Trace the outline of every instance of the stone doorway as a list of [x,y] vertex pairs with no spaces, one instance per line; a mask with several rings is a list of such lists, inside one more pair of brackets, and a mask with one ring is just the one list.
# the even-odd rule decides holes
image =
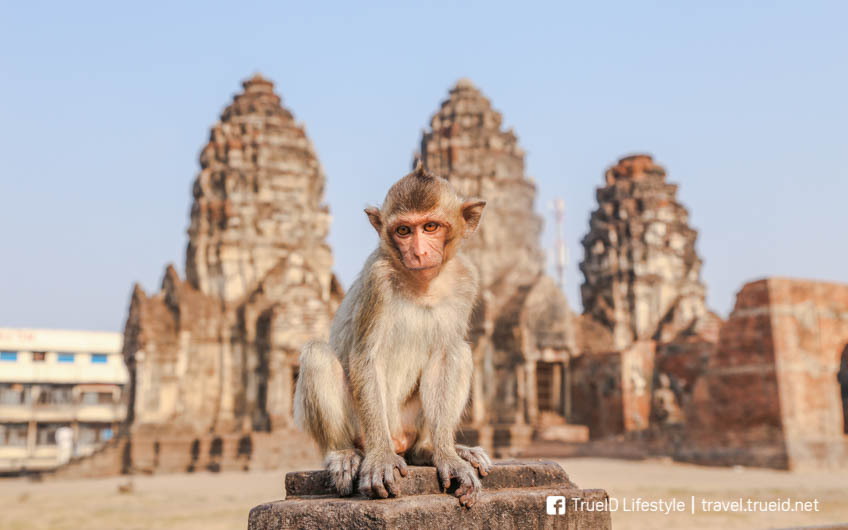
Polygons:
[[843,432],[848,435],[848,345],[847,343],[841,355],[840,369],[837,375],[837,378],[840,385],[843,419]]
[[538,361],[536,367],[536,381],[537,405],[539,412],[547,412],[554,413],[559,415],[563,415],[562,398],[562,363],[554,362],[548,362]]

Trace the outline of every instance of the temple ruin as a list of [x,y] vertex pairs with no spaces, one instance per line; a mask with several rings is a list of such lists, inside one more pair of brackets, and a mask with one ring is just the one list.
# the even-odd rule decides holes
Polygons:
[[687,410],[689,419],[687,445],[678,451],[677,458],[712,465],[752,465],[795,469],[848,468],[848,435],[845,422],[848,351],[848,285],[783,278],[770,278],[746,284],[738,293],[734,310],[721,330],[717,349],[694,387],[694,398]]
[[593,438],[646,430],[652,425],[678,425],[684,423],[682,410],[691,397],[692,387],[706,360],[713,352],[721,319],[705,307],[705,287],[700,278],[701,260],[695,249],[697,232],[688,225],[688,210],[676,199],[677,185],[666,181],[666,171],[647,154],[624,157],[604,173],[604,185],[597,190],[598,208],[590,215],[589,232],[583,239],[584,258],[580,265],[585,280],[581,288],[584,310],[581,320],[581,352],[585,354],[574,363],[575,421],[588,425]]
[[542,418],[563,424],[568,414],[568,363],[577,352],[572,313],[564,296],[552,278],[545,274],[545,255],[540,244],[542,220],[534,211],[535,182],[524,174],[524,153],[513,130],[503,130],[501,113],[493,109],[488,99],[467,78],[457,82],[430,121],[430,130],[424,133],[417,158],[430,171],[451,181],[461,194],[487,199],[486,213],[478,231],[463,247],[479,269],[481,287],[470,332],[475,364],[475,375],[466,434],[476,443],[494,447],[496,451],[519,448],[527,444]]
[[201,170],[194,183],[185,280],[181,280],[173,265],[167,268],[160,292],[149,296],[138,286],[134,290],[125,332],[124,354],[132,374],[134,400],[131,411],[134,430],[163,429],[191,432],[230,432],[244,429],[265,431],[290,426],[293,385],[299,348],[309,338],[325,336],[342,293],[332,271],[332,254],[325,240],[331,217],[323,201],[324,175],[310,140],[274,92],[272,83],[258,74],[243,83],[244,91],[236,96],[212,128],[209,141],[200,154]]
[[[556,282],[545,273],[545,255],[540,243],[542,220],[534,209],[536,186],[525,173],[523,149],[486,97],[469,80],[459,80],[433,116],[414,163],[450,180],[462,194],[487,199],[482,226],[464,248],[480,270],[481,287],[469,331],[475,369],[471,398],[459,440],[488,447],[498,457],[522,452],[533,441],[572,442],[565,454],[593,455],[600,444],[603,456],[661,454],[692,462],[794,468],[828,466],[848,467],[848,285],[773,278],[745,284],[726,323],[706,307],[695,232],[664,169],[646,154],[624,157],[606,171],[583,243],[583,314],[574,316]],[[343,293],[332,272],[332,255],[325,241],[331,216],[323,202],[324,176],[310,141],[263,76],[255,75],[223,112],[200,156],[201,170],[194,184],[185,280],[169,265],[158,293],[149,294],[135,286],[124,335],[124,354],[130,374],[129,426],[100,453],[64,468],[66,476],[207,469],[274,468],[283,460],[317,463],[315,447],[292,424],[292,398],[300,346],[309,339],[325,337]]]
[[713,465],[755,465],[780,468],[848,467],[848,439],[845,428],[848,402],[848,285],[774,278],[747,283],[738,294],[735,308],[726,323],[705,307],[705,288],[699,277],[701,261],[695,250],[696,231],[689,227],[687,210],[676,201],[676,185],[665,182],[665,171],[646,155],[625,157],[605,173],[605,185],[597,191],[598,209],[591,214],[589,234],[583,239],[585,257],[581,266],[585,279],[582,289],[585,313],[581,316],[581,355],[573,361],[573,420],[588,425],[593,440],[621,440],[624,445],[647,444],[646,454],[668,454],[678,459]]
[[611,331],[614,349],[624,349],[636,341],[645,339],[669,342],[708,315],[705,305],[705,288],[700,278],[701,260],[695,251],[697,232],[688,225],[688,211],[676,199],[677,185],[665,181],[665,170],[654,163],[649,155],[637,155],[624,158],[605,172],[605,185],[597,190],[598,208],[591,214],[589,233],[583,238],[584,258],[580,266],[585,278],[581,289],[584,311]]
[[331,216],[323,200],[325,177],[309,138],[274,92],[272,83],[258,74],[243,83],[243,89],[223,111],[200,155],[201,170],[194,183],[184,280],[173,266],[167,266],[160,292],[149,295],[138,285],[134,288],[125,330],[124,355],[131,374],[130,416],[134,467],[162,467],[158,456],[165,442],[173,452],[185,453],[173,467],[191,467],[199,461],[245,451],[257,442],[249,438],[237,438],[240,433],[278,431],[292,427],[292,397],[300,347],[307,339],[327,336],[331,319],[343,293],[332,271],[332,255],[326,240]]

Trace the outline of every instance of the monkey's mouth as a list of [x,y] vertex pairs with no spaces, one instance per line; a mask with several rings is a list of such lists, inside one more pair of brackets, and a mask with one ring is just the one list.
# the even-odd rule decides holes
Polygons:
[[407,266],[408,271],[422,271],[429,270],[437,268],[441,266],[441,264],[438,264],[429,266],[421,267],[411,267]]

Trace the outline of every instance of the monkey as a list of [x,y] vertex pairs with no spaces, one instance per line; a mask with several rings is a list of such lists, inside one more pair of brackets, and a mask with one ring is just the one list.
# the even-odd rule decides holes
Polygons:
[[453,478],[460,484],[454,493],[462,506],[471,507],[478,499],[482,488],[478,475],[487,476],[493,463],[483,448],[455,444],[455,431],[469,397],[473,364],[471,350],[465,338],[478,286],[477,270],[458,248],[478,228],[486,201],[461,197],[449,182],[418,167],[391,186],[380,208],[370,206],[364,210],[380,241],[340,305],[331,324],[329,342],[311,341],[302,348],[294,401],[294,421],[314,439],[324,454],[324,462],[336,491],[343,496],[351,495],[356,481],[360,495],[383,498],[400,494],[395,472],[407,476],[407,464],[435,466],[441,486],[447,491]]

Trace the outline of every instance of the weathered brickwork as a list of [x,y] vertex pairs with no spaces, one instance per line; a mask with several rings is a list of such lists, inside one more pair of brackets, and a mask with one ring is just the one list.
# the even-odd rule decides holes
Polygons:
[[575,423],[588,425],[591,438],[601,438],[628,432],[647,430],[651,418],[655,352],[655,343],[651,341],[639,341],[624,350],[582,355],[573,361],[573,398],[575,406],[573,419]]
[[655,434],[662,435],[665,427],[685,425],[684,407],[691,399],[693,389],[715,347],[722,320],[705,307],[705,288],[700,279],[701,260],[695,250],[697,232],[688,225],[688,212],[676,199],[677,185],[666,182],[666,172],[647,155],[635,155],[622,159],[605,173],[605,185],[597,190],[598,208],[591,214],[589,232],[583,239],[584,257],[581,267],[585,280],[581,287],[584,309],[579,328],[579,349],[582,356],[574,364],[574,421],[589,424],[593,438],[643,432],[652,427]]
[[[695,231],[688,226],[688,213],[675,199],[676,186],[665,182],[665,171],[644,154],[622,159],[606,172],[606,185],[597,192],[599,207],[591,216],[589,234],[583,239],[585,255],[581,268],[586,278],[582,288],[585,311],[579,323],[581,356],[574,364],[574,420],[588,425],[593,439],[618,437],[646,443],[678,458],[710,464],[740,464],[787,468],[848,466],[845,422],[848,417],[848,294],[847,285],[774,278],[748,284],[739,293],[735,310],[726,323],[704,307],[704,287],[699,278],[701,261],[695,252]],[[628,370],[628,358],[634,358],[632,344],[642,345],[644,372]],[[639,392],[645,386],[650,399],[647,403]]]
[[728,321],[722,328],[716,353],[710,360],[706,373],[696,384],[690,415],[692,419],[690,437],[697,447],[683,455],[688,459],[710,463],[741,463],[793,468],[848,467],[848,437],[845,433],[843,391],[839,375],[848,339],[848,285],[780,278],[772,278],[747,284],[738,294],[735,308]]
[[258,75],[244,82],[244,91],[224,110],[200,156],[201,170],[194,184],[186,263],[187,279],[182,281],[173,265],[167,268],[160,293],[148,295],[136,285],[125,330],[124,354],[132,374],[131,418],[134,434],[166,433],[190,440],[195,433],[230,433],[284,429],[292,426],[291,402],[299,348],[309,339],[325,337],[342,292],[331,270],[333,257],[325,241],[331,216],[323,202],[324,175],[308,137],[275,93],[271,82]]
[[[550,443],[593,439],[573,454],[589,455],[594,442],[608,455],[633,454],[632,448],[702,463],[757,465],[781,468],[848,467],[848,285],[770,277],[744,286],[727,323],[707,309],[694,228],[663,168],[646,155],[626,156],[606,171],[583,242],[583,315],[574,316],[556,282],[545,273],[545,257],[540,240],[543,219],[535,212],[536,184],[525,173],[523,149],[488,99],[469,80],[459,80],[433,116],[416,157],[429,171],[449,179],[463,194],[488,200],[483,223],[466,248],[481,273],[481,290],[470,325],[475,369],[471,399],[459,439],[489,447],[499,456],[514,454],[535,439]],[[292,425],[292,398],[299,348],[309,339],[324,338],[343,293],[332,272],[332,255],[325,241],[331,217],[323,199],[324,175],[310,141],[267,80],[258,75],[244,82],[244,89],[222,113],[200,155],[200,171],[194,184],[185,280],[169,265],[158,293],[134,289],[125,330],[124,353],[131,374],[130,437],[124,433],[89,460],[75,460],[56,476],[89,476],[132,471],[155,472],[275,467],[282,459],[317,462],[315,448]],[[396,513],[369,503],[367,509],[406,521],[425,521],[436,505],[449,509],[448,498],[431,505],[418,498]],[[285,517],[282,504],[256,511],[257,522]],[[539,490],[521,499],[529,510]],[[297,517],[312,518],[307,502]]]
[[672,341],[681,333],[697,326],[709,314],[704,304],[705,288],[700,278],[701,260],[695,250],[697,232],[688,226],[688,212],[676,199],[677,185],[666,182],[666,171],[645,154],[623,158],[605,173],[605,186],[597,190],[598,209],[591,214],[589,232],[583,239],[584,259],[580,266],[585,278],[581,291],[585,313],[610,330],[615,349],[623,349],[636,340]]
[[513,131],[503,129],[502,116],[468,79],[458,81],[430,122],[430,130],[424,133],[418,158],[429,171],[451,181],[463,195],[484,198],[488,202],[478,233],[464,246],[480,272],[481,288],[472,323],[471,337],[476,365],[468,434],[471,442],[505,448],[525,446],[542,417],[541,412],[550,412],[561,420],[567,413],[567,365],[576,350],[573,316],[562,293],[551,278],[545,274],[545,256],[540,243],[542,220],[534,211],[536,185],[524,172],[524,154]]

